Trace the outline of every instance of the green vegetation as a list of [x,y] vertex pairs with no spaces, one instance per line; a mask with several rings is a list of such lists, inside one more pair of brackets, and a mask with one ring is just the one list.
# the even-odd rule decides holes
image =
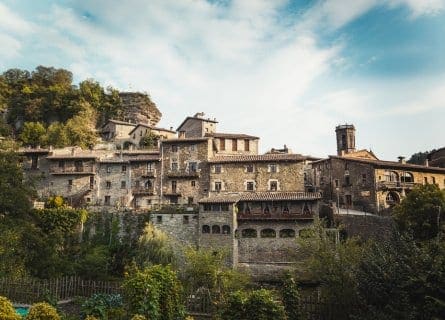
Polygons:
[[12,304],[6,297],[0,296],[0,319],[5,320],[20,320],[21,318],[16,312]]
[[61,320],[61,318],[58,314],[56,309],[52,306],[50,304],[46,303],[42,302],[44,303],[37,303],[31,306],[31,307],[27,316],[26,315],[26,320]]

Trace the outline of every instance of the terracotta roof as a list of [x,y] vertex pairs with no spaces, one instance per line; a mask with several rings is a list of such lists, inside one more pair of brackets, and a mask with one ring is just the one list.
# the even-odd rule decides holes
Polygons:
[[277,162],[284,161],[301,161],[309,159],[309,157],[298,154],[265,154],[263,155],[247,155],[225,156],[218,156],[213,158],[208,161],[211,163],[226,163],[247,162],[254,162],[273,161]]
[[260,138],[258,137],[245,134],[229,133],[206,133],[205,136],[217,138],[237,139],[244,139],[255,140]]
[[191,119],[203,121],[207,122],[218,123],[216,120],[207,119],[198,117],[191,117],[189,116],[185,118],[183,122],[179,125],[176,131],[180,131],[179,130],[184,124],[187,120]]
[[241,201],[257,201],[262,200],[266,201],[273,200],[279,201],[296,200],[314,200],[321,199],[321,193],[317,192],[254,192],[250,193],[245,193],[241,194]]
[[384,168],[393,168],[410,169],[420,171],[434,172],[445,173],[445,168],[433,167],[429,166],[419,165],[390,161],[376,160],[360,158],[352,158],[336,156],[329,156],[329,158],[340,159],[347,161],[351,161],[374,165],[375,167]]
[[196,142],[207,141],[211,138],[207,137],[192,137],[188,138],[183,138],[165,139],[161,139],[161,142],[164,143],[169,143],[188,142]]
[[317,200],[322,198],[321,193],[317,192],[245,192],[238,195],[223,195],[213,196],[201,199],[198,203],[236,203],[240,201],[282,201],[305,200]]
[[176,131],[171,130],[163,128],[151,126],[147,124],[138,123],[135,128],[130,131],[129,135],[131,135],[137,128],[141,126],[142,127],[148,128],[152,130],[165,131],[173,133],[176,133]]

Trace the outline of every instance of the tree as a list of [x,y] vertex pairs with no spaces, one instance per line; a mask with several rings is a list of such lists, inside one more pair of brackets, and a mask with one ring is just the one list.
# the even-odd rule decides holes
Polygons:
[[39,145],[43,145],[45,142],[45,137],[46,131],[44,126],[39,122],[25,122],[22,132],[20,135],[20,139],[25,145],[29,145],[33,147],[35,147]]
[[417,186],[410,192],[407,195],[400,205],[396,206],[393,211],[393,217],[400,231],[412,233],[415,239],[422,241],[431,239],[437,237],[440,227],[440,221],[444,221],[445,203],[445,192],[440,190],[438,186],[434,184],[427,184],[425,185]]
[[47,129],[47,131],[45,139],[46,145],[52,146],[58,148],[62,148],[70,145],[70,141],[68,135],[67,129],[65,125],[59,122],[53,122]]
[[428,155],[428,154],[433,151],[427,151],[423,152],[418,152],[413,154],[407,161],[407,163],[413,164],[424,165]]
[[300,296],[298,287],[295,280],[291,274],[286,274],[285,278],[282,285],[281,292],[282,297],[287,319],[290,320],[296,320],[303,319],[303,315],[300,309]]
[[165,233],[158,229],[150,222],[145,227],[141,236],[138,241],[138,246],[136,250],[136,261],[139,267],[143,267],[155,264],[161,264],[166,265],[172,263],[174,260],[174,255],[172,247],[169,241],[168,237]]
[[0,319],[7,320],[20,320],[21,318],[16,312],[12,304],[6,297],[0,296]]
[[75,116],[67,121],[66,126],[67,134],[69,141],[70,145],[74,145],[79,146],[83,148],[90,148],[96,144],[97,140],[97,136],[94,127],[95,117],[92,110],[85,110],[85,111]]
[[44,303],[37,303],[32,305],[27,316],[26,315],[26,320],[60,320],[61,318],[58,314],[56,309],[52,306],[50,304],[46,303],[42,302]]
[[141,146],[139,147],[152,148],[157,147],[159,138],[160,137],[151,131],[148,131],[146,135],[141,139],[139,145]]

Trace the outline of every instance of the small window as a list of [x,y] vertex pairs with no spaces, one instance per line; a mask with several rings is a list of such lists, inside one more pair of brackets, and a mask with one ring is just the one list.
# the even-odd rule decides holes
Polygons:
[[432,184],[436,184],[436,180],[435,177],[431,177],[432,181]]
[[214,173],[217,173],[218,174],[222,172],[222,169],[221,165],[217,164],[218,165],[214,165]]
[[252,181],[247,181],[246,184],[246,190],[249,191],[254,191],[254,182]]
[[127,166],[126,165],[122,165],[122,172],[126,172],[127,170]]
[[175,153],[178,152],[178,146],[176,145],[172,145],[171,147],[171,151]]
[[111,173],[112,172],[112,168],[111,165],[107,165],[106,171],[107,173]]
[[71,186],[73,185],[73,180],[71,179],[68,180],[68,185]]
[[183,224],[189,224],[189,216],[188,215],[184,215],[183,218]]
[[209,234],[210,232],[210,226],[208,225],[203,225],[202,228],[202,233],[205,234]]
[[250,141],[247,139],[245,139],[244,142],[244,150],[246,151],[250,151]]
[[428,184],[428,177],[424,177],[424,183],[427,184]]
[[220,212],[221,208],[220,209],[220,204],[212,204],[212,208],[211,211],[216,212]]
[[198,166],[197,162],[189,162],[189,172],[191,173],[193,173],[197,172]]
[[126,181],[121,181],[121,189],[125,189],[126,187]]
[[269,164],[268,167],[268,172],[275,173],[278,171],[277,165],[275,164]]
[[223,225],[222,229],[222,233],[225,234],[230,234],[230,226],[227,225]]
[[87,203],[91,203],[91,198],[89,197],[87,197],[86,200]]
[[172,162],[171,165],[171,170],[174,171],[178,171],[178,163],[176,162]]
[[203,209],[205,211],[209,211],[207,212],[211,211],[211,205],[209,204],[204,204]]
[[188,205],[192,205],[194,200],[194,198],[192,197],[188,197]]
[[58,167],[60,168],[64,168],[65,166],[65,161],[61,160],[58,162]]
[[150,162],[151,163],[147,163],[147,171],[149,172],[153,172],[154,170],[154,164]]
[[222,138],[220,140],[220,150],[223,151],[225,150],[225,140],[226,139]]
[[195,187],[196,186],[196,182],[197,181],[193,180],[191,182],[191,187]]
[[159,224],[162,224],[162,220],[164,220],[161,218],[163,217],[158,215],[156,218],[156,222]]
[[106,181],[106,187],[107,189],[111,189],[111,181]]
[[241,233],[242,238],[256,238],[257,236],[257,231],[254,229],[243,229]]
[[221,229],[219,225],[213,225],[212,228],[212,234],[219,234],[221,233]]
[[366,184],[367,180],[367,175],[366,174],[362,174],[362,183],[365,184]]
[[275,230],[271,229],[263,229],[260,234],[261,236],[261,238],[274,238],[276,237],[276,233]]
[[189,151],[196,151],[197,150],[197,146],[194,144],[189,146]]
[[254,166],[253,164],[250,164],[246,165],[246,172],[249,173],[253,173],[254,171]]
[[222,182],[217,182],[219,181],[215,182],[215,191],[219,192],[220,191],[222,190]]
[[227,204],[221,204],[221,211],[225,212],[229,211],[229,205]]
[[111,197],[110,196],[106,196],[105,195],[104,200],[105,205],[110,205],[111,203]]
[[350,186],[351,184],[349,175],[347,176],[345,176],[345,184],[346,186]]
[[236,151],[238,150],[237,145],[237,139],[232,139],[232,151]]
[[270,185],[269,190],[272,191],[277,191],[278,189],[278,181],[270,181]]
[[339,180],[337,179],[335,179],[334,182],[335,187],[338,188],[339,186]]
[[296,234],[294,230],[292,229],[284,229],[280,230],[279,234],[280,238],[294,238]]

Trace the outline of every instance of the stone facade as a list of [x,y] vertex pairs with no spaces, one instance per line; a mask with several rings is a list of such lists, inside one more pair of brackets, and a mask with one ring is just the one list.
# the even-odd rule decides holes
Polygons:
[[153,147],[159,148],[159,144],[161,139],[172,139],[176,138],[176,132],[174,131],[161,128],[153,127],[143,124],[138,124],[133,130],[129,132],[129,140],[136,148],[140,146],[140,141],[150,132],[159,137],[158,144]]
[[120,146],[131,139],[129,135],[132,130],[136,127],[136,124],[122,121],[114,120],[110,120],[102,127],[101,131],[102,139],[106,141],[115,143],[115,144]]

